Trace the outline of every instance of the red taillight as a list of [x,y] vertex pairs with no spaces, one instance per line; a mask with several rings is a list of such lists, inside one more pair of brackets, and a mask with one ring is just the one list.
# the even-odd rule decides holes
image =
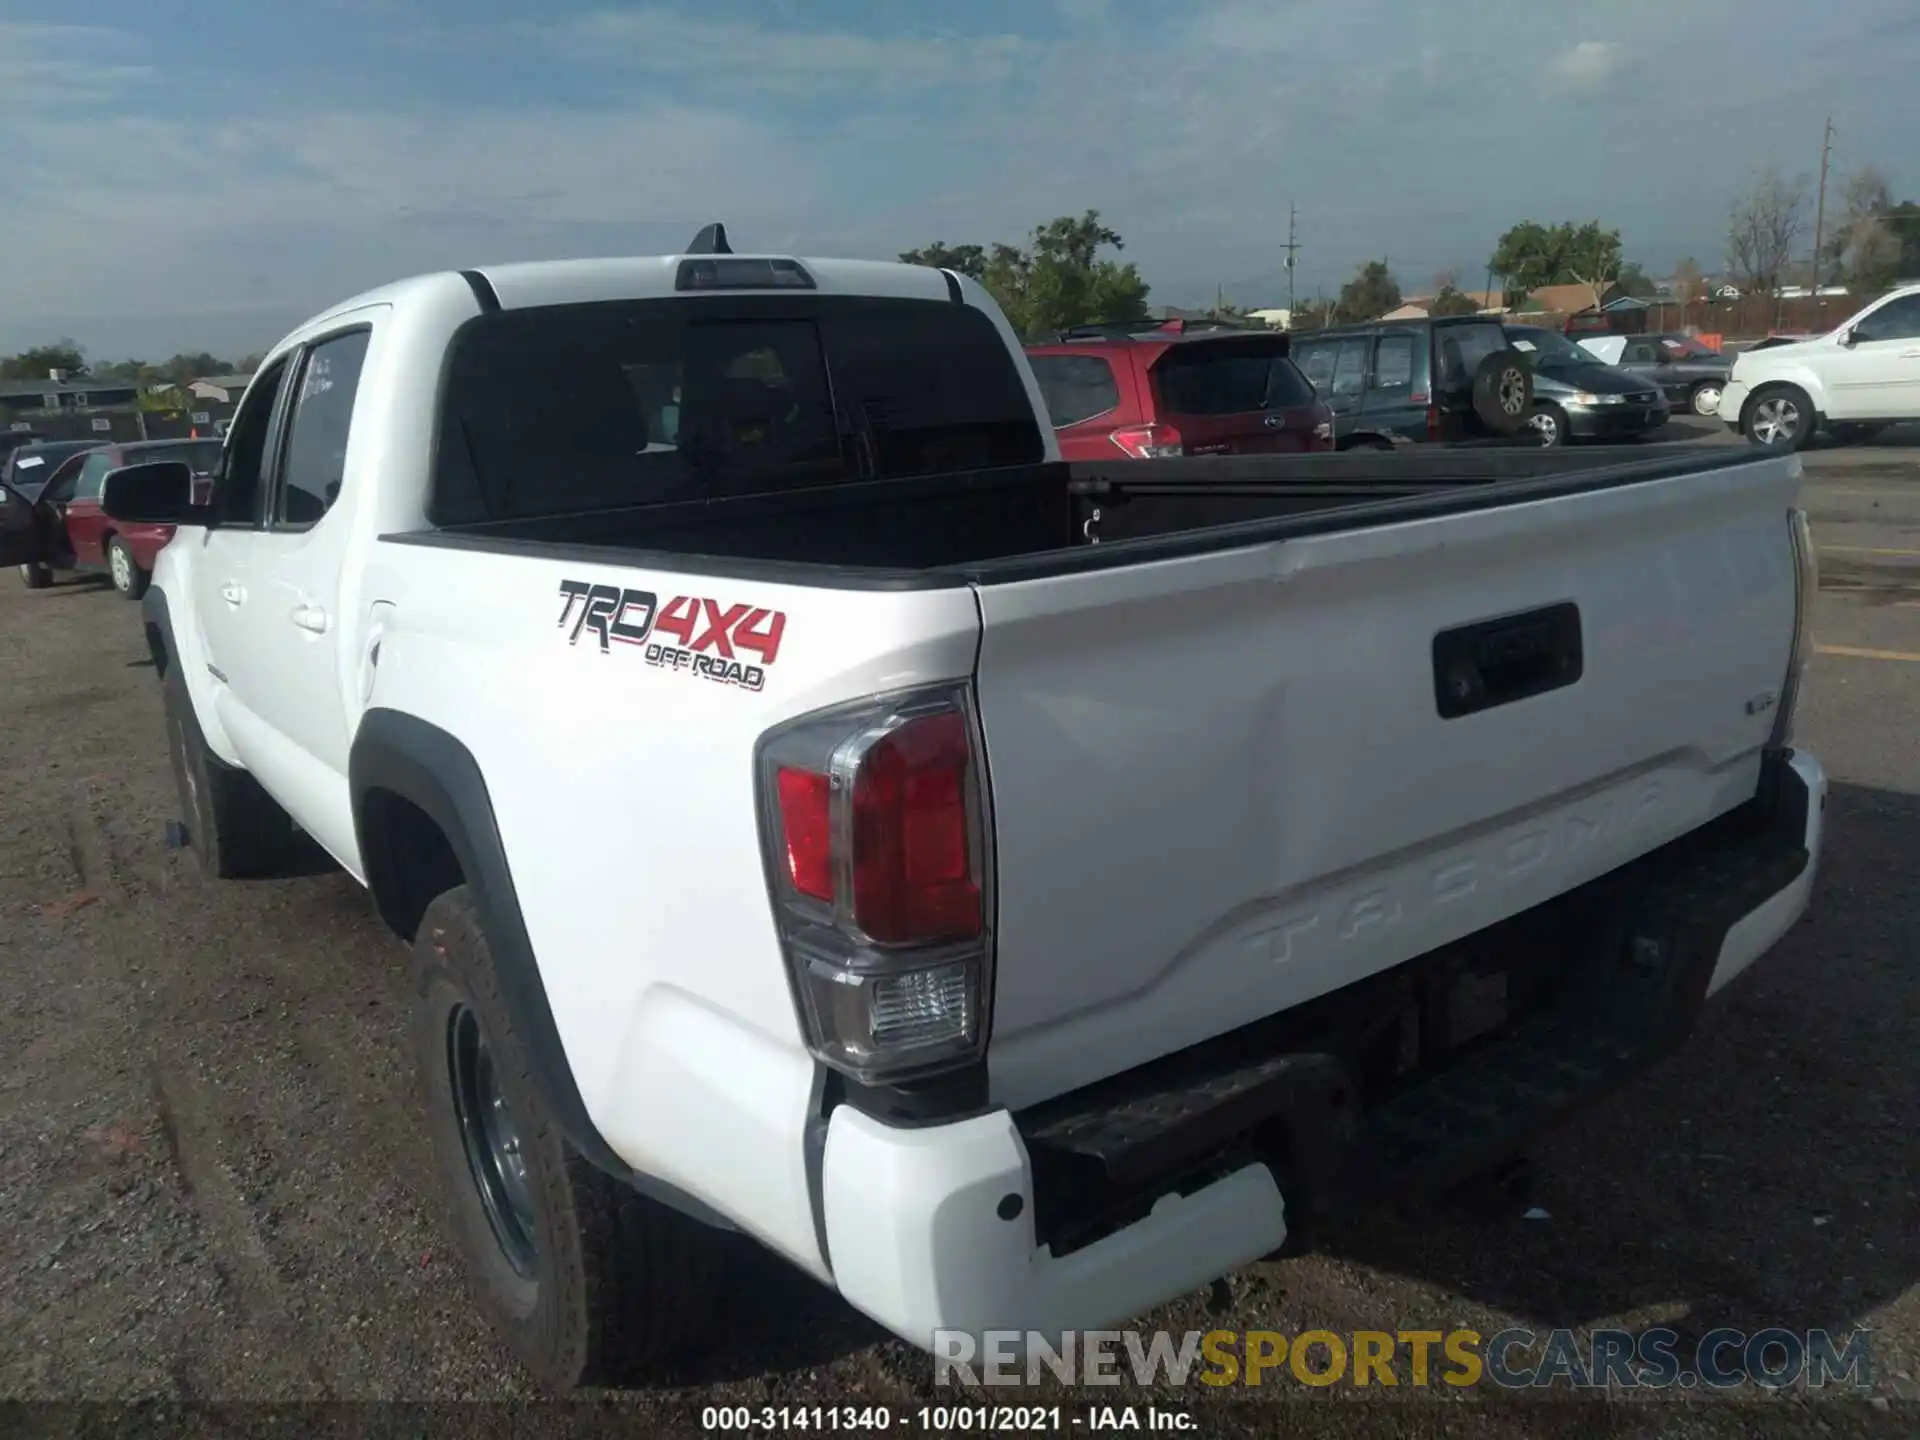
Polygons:
[[837,894],[832,783],[827,773],[786,765],[775,771],[775,789],[787,875],[796,893],[831,904],[843,899],[852,922],[871,940],[886,945],[920,944],[979,936],[983,910],[970,819],[974,802],[968,788],[971,748],[966,718],[956,710],[909,718],[872,743],[859,758],[849,791],[851,893]]
[[951,712],[913,719],[873,745],[862,759],[852,793],[852,912],[858,927],[881,944],[920,943],[978,935],[981,921],[980,889],[975,877],[969,833],[967,779],[971,751],[964,716]]
[[1438,407],[1430,405],[1427,410],[1426,415],[1427,432],[1429,440],[1436,441],[1441,440],[1441,419]]
[[795,718],[763,736],[757,764],[763,847],[775,919],[808,1047],[818,1059],[864,1082],[962,1064],[983,1054],[992,981],[991,878],[994,861],[987,783],[977,747],[971,689],[962,681],[880,695]]
[[1184,440],[1173,426],[1157,423],[1142,426],[1126,427],[1111,432],[1110,438],[1123,453],[1133,458],[1143,459],[1177,457],[1183,453]]
[[830,811],[831,784],[829,776],[795,768],[781,768],[777,773],[777,797],[784,838],[787,870],[796,892],[830,903],[834,898]]

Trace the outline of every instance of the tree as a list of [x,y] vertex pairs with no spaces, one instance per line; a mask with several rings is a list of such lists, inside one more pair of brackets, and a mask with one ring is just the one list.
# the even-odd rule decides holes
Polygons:
[[1458,289],[1456,285],[1449,283],[1441,287],[1428,308],[1431,315],[1439,317],[1462,315],[1476,313],[1482,308],[1478,302]]
[[1149,288],[1134,264],[1103,257],[1100,251],[1124,249],[1122,236],[1100,222],[1098,210],[1089,210],[1079,217],[1063,216],[1033,229],[1024,248],[997,242],[991,246],[936,244],[900,255],[907,263],[940,264],[972,275],[994,295],[1017,334],[1034,335],[1091,323],[1145,321]]
[[1624,294],[1637,298],[1651,298],[1659,293],[1657,284],[1646,274],[1644,267],[1638,262],[1629,262],[1621,268],[1615,283]]
[[984,247],[972,244],[953,246],[937,241],[923,248],[902,253],[899,258],[902,262],[955,271],[978,281],[984,276],[987,260]]
[[1697,261],[1690,256],[1681,259],[1674,268],[1672,285],[1676,298],[1683,303],[1705,298],[1707,289],[1704,274]]
[[0,379],[19,380],[45,380],[51,370],[61,370],[75,377],[83,377],[88,373],[82,348],[71,339],[64,338],[56,342],[33,347],[16,355],[0,359]]
[[1888,181],[1880,171],[1868,165],[1850,175],[1842,188],[1841,217],[1822,254],[1823,276],[1840,279],[1866,291],[1883,288],[1908,272],[1920,271],[1920,207],[1910,201],[1895,205]]
[[1517,303],[1526,293],[1549,285],[1581,283],[1592,290],[1596,307],[1621,269],[1621,232],[1603,229],[1597,219],[1582,223],[1564,222],[1549,226],[1529,220],[1513,226],[1499,238],[1490,268],[1505,278],[1510,302]]
[[1776,165],[1770,165],[1757,172],[1749,190],[1734,201],[1729,212],[1727,264],[1747,294],[1772,295],[1777,290],[1805,226],[1808,195],[1804,177],[1784,178]]
[[1384,261],[1365,261],[1359,266],[1354,277],[1342,286],[1336,306],[1336,314],[1342,319],[1350,321],[1371,320],[1396,308],[1403,302],[1401,288]]

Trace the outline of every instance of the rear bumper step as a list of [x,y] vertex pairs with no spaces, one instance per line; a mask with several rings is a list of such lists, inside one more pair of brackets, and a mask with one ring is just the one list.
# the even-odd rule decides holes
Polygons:
[[[1478,935],[1292,1010],[1016,1115],[1033,1167],[1036,1237],[1060,1256],[1135,1222],[1166,1194],[1188,1194],[1252,1162],[1268,1166],[1287,1199],[1289,1221],[1411,1190],[1444,1187],[1498,1164],[1549,1122],[1617,1087],[1676,1046],[1695,1024],[1735,925],[1810,876],[1811,763],[1769,756],[1756,797],[1744,807],[1624,867]],[[1499,991],[1497,1023],[1469,1030],[1462,990]]]

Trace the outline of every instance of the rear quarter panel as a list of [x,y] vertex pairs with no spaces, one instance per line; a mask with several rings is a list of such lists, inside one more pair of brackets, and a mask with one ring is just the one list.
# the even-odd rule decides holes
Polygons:
[[[377,670],[366,677],[366,705],[396,708],[442,728],[466,745],[482,772],[554,1021],[588,1115],[613,1150],[635,1168],[693,1194],[810,1269],[819,1270],[800,1139],[813,1080],[772,918],[756,810],[753,763],[757,740],[773,724],[856,696],[971,675],[977,651],[978,607],[971,591],[843,591],[619,566],[608,560],[531,558],[384,542],[377,549],[369,585],[390,602]],[[680,596],[765,608],[785,617],[781,641],[759,692],[648,663],[648,648],[562,627],[564,581],[650,591],[661,609]]]

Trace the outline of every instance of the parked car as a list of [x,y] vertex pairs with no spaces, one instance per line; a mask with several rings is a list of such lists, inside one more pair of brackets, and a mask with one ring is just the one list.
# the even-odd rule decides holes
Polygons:
[[[28,428],[0,431],[0,466],[11,452],[21,446],[39,443],[45,438]],[[4,475],[0,473],[0,483],[4,483]]]
[[11,485],[28,499],[35,499],[46,486],[63,461],[74,455],[96,448],[99,442],[91,440],[36,440],[31,443],[15,448],[0,461],[0,482]]
[[1062,456],[1070,460],[1106,460],[1120,454],[1140,459],[1182,455],[1302,453],[1331,447],[1330,413],[1289,357],[1289,339],[1283,332],[1188,325],[1176,320],[1165,325],[1091,326],[1060,333],[1050,342],[1027,345],[1028,361],[1044,398]]
[[[332,307],[273,346],[239,409],[212,496],[195,505],[187,466],[153,461],[111,475],[104,503],[116,523],[196,526],[161,552],[144,613],[188,841],[209,878],[272,872],[301,831],[336,857],[411,951],[419,1102],[476,1302],[538,1376],[560,1389],[626,1374],[696,1344],[740,1240],[754,1238],[905,1339],[1121,1323],[1282,1246],[1292,1226],[1500,1165],[1541,1127],[1628,1081],[1681,1042],[1712,995],[1773,946],[1805,910],[1821,851],[1824,772],[1790,741],[1815,580],[1796,463],[1712,448],[1602,464],[1553,451],[1267,454],[1065,463],[1028,360],[989,293],[964,276],[919,267],[729,254],[715,240],[685,256],[505,266],[413,278]],[[1484,341],[1495,380],[1512,364],[1497,328]]]
[[1581,339],[1578,344],[1603,363],[1620,368],[1658,387],[1673,407],[1685,407],[1698,416],[1717,416],[1720,397],[1732,365],[1731,360],[1685,334],[1657,334],[1645,336],[1606,336]]
[[1542,445],[1550,447],[1583,441],[1639,440],[1654,434],[1669,422],[1672,410],[1660,388],[1638,376],[1604,364],[1561,332],[1541,327],[1509,325],[1504,328],[1509,341],[1527,354],[1533,366],[1534,396],[1529,420]]
[[1920,421],[1920,284],[1898,289],[1862,310],[1831,333],[1806,340],[1743,352],[1736,357],[1718,409],[1719,418],[1759,448],[1797,451],[1822,430],[1838,443],[1871,441],[1886,425]]
[[1386,321],[1314,331],[1294,338],[1293,354],[1301,369],[1331,407],[1336,449],[1386,449],[1409,442],[1510,439],[1526,429],[1535,383],[1526,357],[1509,344],[1498,321],[1475,316]]
[[118,592],[132,601],[144,595],[158,553],[172,537],[173,528],[165,525],[123,525],[108,518],[100,503],[105,476],[118,469],[164,459],[184,463],[204,484],[218,465],[222,447],[218,441],[172,440],[85,447],[83,453],[70,456],[37,497],[57,519],[52,547],[42,561],[21,567],[28,588],[46,588],[57,571],[105,572]]

